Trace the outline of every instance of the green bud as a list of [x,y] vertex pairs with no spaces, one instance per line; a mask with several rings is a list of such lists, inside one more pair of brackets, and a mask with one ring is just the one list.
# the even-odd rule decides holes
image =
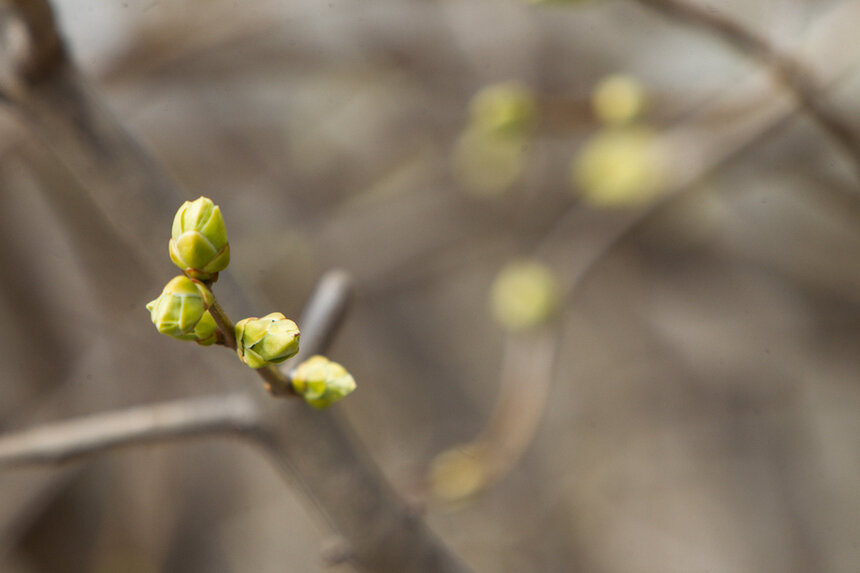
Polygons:
[[172,234],[169,244],[169,252],[171,260],[190,277],[206,281],[213,281],[217,279],[217,274],[228,266],[230,258],[229,247],[225,225],[219,208],[209,198],[201,197],[192,202],[186,201],[177,212],[173,221]]
[[167,283],[159,297],[145,305],[151,314],[151,319],[157,330],[163,334],[184,340],[194,340],[203,345],[212,345],[215,341],[217,326],[208,309],[214,302],[213,296],[206,286],[199,281],[182,276],[177,276]]
[[298,351],[300,334],[296,323],[288,319],[281,313],[275,312],[260,318],[255,317],[243,319],[236,324],[235,333],[238,354],[240,359],[251,368],[258,369],[273,363],[280,363],[295,355]]
[[304,361],[291,372],[291,379],[294,390],[305,399],[308,404],[317,409],[324,409],[348,395],[356,389],[356,384],[354,379],[343,366],[320,355],[316,355]]
[[471,123],[473,127],[494,134],[504,136],[525,136],[531,133],[537,121],[537,105],[534,94],[526,85],[516,82],[505,82],[487,86],[480,90],[472,99],[470,106]]
[[560,288],[555,273],[547,266],[537,261],[529,260],[519,260],[507,264],[494,281],[490,295],[490,303],[493,316],[500,325],[512,331],[520,331],[539,326],[553,317],[560,304]]

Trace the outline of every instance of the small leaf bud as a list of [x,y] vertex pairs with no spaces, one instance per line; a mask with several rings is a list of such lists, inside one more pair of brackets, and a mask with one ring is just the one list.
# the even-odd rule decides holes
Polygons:
[[217,327],[213,318],[208,311],[214,300],[213,295],[202,282],[179,275],[169,281],[158,298],[148,303],[146,307],[150,312],[152,321],[160,333],[184,340],[194,340],[203,345],[214,344]]
[[270,364],[280,363],[295,355],[299,349],[300,332],[295,322],[286,318],[282,313],[276,312],[260,318],[252,317],[241,320],[236,324],[235,333],[238,357],[250,367],[256,369],[262,368]]
[[229,246],[224,221],[219,208],[209,198],[201,197],[193,201],[187,201],[180,207],[175,216],[172,227],[172,236],[169,243],[169,252],[171,260],[190,277],[205,281],[213,281],[217,279],[217,274],[228,266],[230,258]]
[[343,366],[320,355],[316,355],[304,361],[291,372],[291,379],[294,390],[305,399],[308,404],[315,408],[320,409],[326,408],[348,395],[356,389],[355,380]]
[[470,106],[471,126],[498,135],[523,136],[530,134],[537,121],[537,106],[533,93],[526,85],[516,82],[506,82],[485,86],[472,99]]
[[495,280],[491,288],[490,299],[492,313],[497,323],[510,330],[517,331],[539,326],[551,318],[557,310],[560,302],[559,288],[555,273],[548,266],[536,261],[524,260],[510,263],[504,267]]

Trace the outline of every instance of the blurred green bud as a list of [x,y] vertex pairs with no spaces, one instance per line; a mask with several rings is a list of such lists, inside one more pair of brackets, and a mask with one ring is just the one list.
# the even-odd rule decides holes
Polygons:
[[326,408],[348,395],[356,389],[356,384],[354,379],[343,366],[320,355],[316,355],[304,361],[291,372],[291,379],[294,390],[305,399],[308,404],[318,409]]
[[203,345],[210,345],[215,342],[217,326],[208,309],[214,301],[213,296],[206,286],[199,281],[183,276],[177,276],[167,283],[159,297],[145,305],[151,314],[151,320],[160,333],[184,340],[194,340]]
[[520,137],[504,136],[474,128],[469,128],[459,138],[453,156],[453,168],[454,176],[464,189],[476,195],[487,196],[497,196],[509,190],[522,176],[526,168],[528,148],[526,138]]
[[517,261],[508,264],[499,274],[492,285],[490,301],[493,316],[500,325],[511,330],[522,330],[541,325],[553,316],[557,310],[560,302],[559,286],[554,272],[544,264],[536,261]]
[[473,444],[467,444],[455,447],[438,454],[432,462],[429,474],[430,489],[436,499],[450,505],[461,504],[485,488],[489,481],[488,468],[481,449]]
[[276,312],[260,318],[255,317],[243,319],[236,324],[235,333],[237,348],[237,353],[242,361],[250,367],[256,369],[262,368],[270,364],[280,363],[295,355],[299,349],[300,334],[296,323],[288,319],[281,313]]
[[571,167],[571,178],[575,188],[586,202],[603,207],[619,207],[640,205],[654,199],[664,191],[668,180],[667,151],[663,142],[654,130],[639,126],[605,129],[588,140],[573,161]]
[[172,234],[169,244],[169,252],[171,260],[190,277],[206,281],[213,281],[217,279],[217,274],[228,266],[230,258],[229,247],[225,225],[219,208],[209,198],[201,197],[192,202],[186,201],[177,212],[173,221]]
[[487,86],[480,90],[472,99],[470,106],[471,126],[480,130],[500,135],[524,136],[531,132],[537,121],[537,105],[532,91],[526,85],[516,82],[505,82]]
[[646,96],[643,86],[633,77],[622,75],[612,75],[601,80],[593,91],[591,101],[595,115],[602,121],[609,124],[621,124],[637,119],[646,106]]

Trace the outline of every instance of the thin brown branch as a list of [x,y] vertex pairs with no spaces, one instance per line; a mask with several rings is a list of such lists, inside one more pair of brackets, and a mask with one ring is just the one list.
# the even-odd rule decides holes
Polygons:
[[289,364],[298,363],[314,355],[325,352],[336,334],[346,315],[353,296],[353,281],[349,274],[342,270],[336,269],[327,272],[320,280],[308,304],[304,310],[301,319],[301,323],[303,327],[300,350],[298,354]]
[[184,400],[94,415],[69,421],[55,423],[20,432],[0,436],[0,466],[13,466],[29,464],[54,464],[89,457],[122,448],[186,437],[215,434],[241,436],[257,430],[259,423],[259,411],[251,398],[237,394]]
[[775,79],[794,95],[803,109],[853,161],[855,170],[860,176],[860,136],[851,124],[842,114],[823,98],[823,89],[813,72],[801,62],[773,45],[765,38],[743,24],[712,8],[701,6],[686,0],[634,0],[640,4],[656,10],[673,19],[709,33],[740,52],[759,61],[769,69]]

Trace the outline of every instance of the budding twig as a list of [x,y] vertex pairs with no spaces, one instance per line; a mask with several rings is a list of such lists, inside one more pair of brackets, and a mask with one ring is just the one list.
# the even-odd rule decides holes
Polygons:
[[[238,394],[189,399],[137,407],[55,423],[15,433],[0,435],[0,467],[39,464],[53,464],[88,458],[121,448],[187,437],[214,434],[245,436],[253,435],[261,426],[260,411],[250,396]],[[344,317],[351,291],[351,279],[342,271],[331,271],[322,278],[304,314],[307,327],[307,342],[301,355],[309,356],[325,350]],[[289,385],[287,376],[275,367],[257,370],[263,378],[276,377]],[[218,303],[212,317],[219,316],[225,325],[233,325]]]

